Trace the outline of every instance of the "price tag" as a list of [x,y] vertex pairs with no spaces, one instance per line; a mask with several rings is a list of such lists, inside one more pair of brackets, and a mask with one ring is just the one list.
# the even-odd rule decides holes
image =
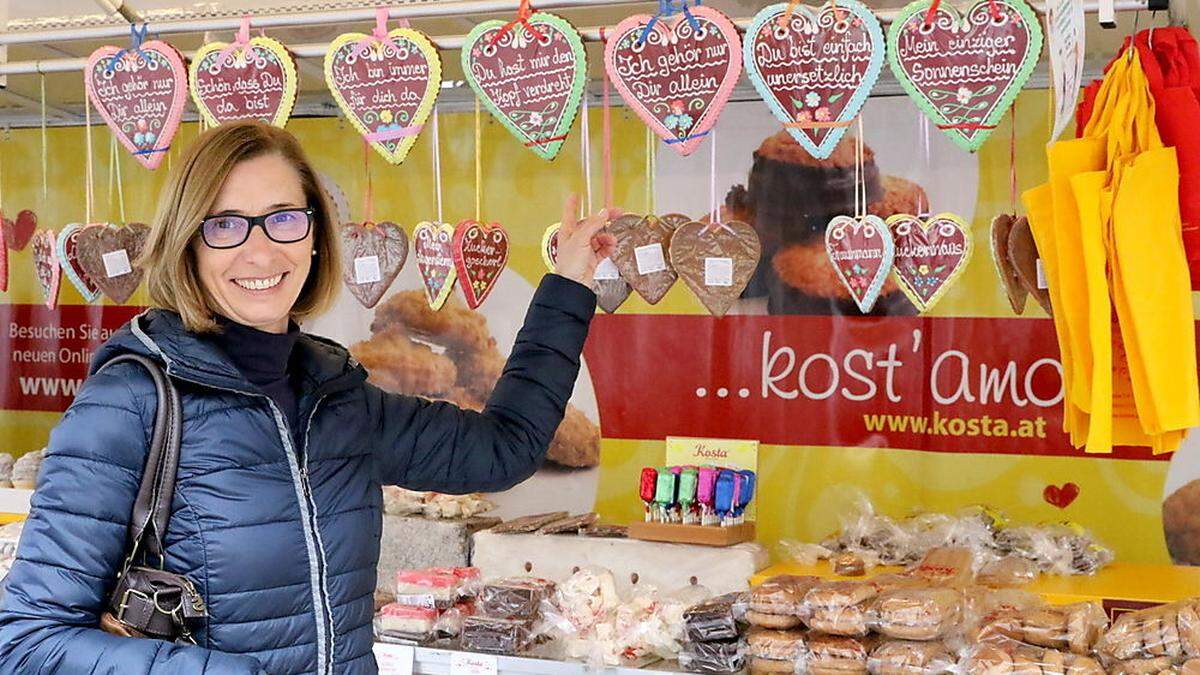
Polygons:
[[381,274],[378,256],[372,255],[368,256],[358,257],[354,259],[355,278],[356,284],[367,284],[381,281]]
[[493,655],[462,652],[455,651],[451,653],[450,675],[497,675],[497,658]]
[[705,285],[717,287],[731,287],[733,284],[733,259],[726,257],[705,257],[704,264]]
[[1038,258],[1036,261],[1036,267],[1037,285],[1038,289],[1048,289],[1048,283],[1042,259]]
[[122,276],[131,272],[132,268],[126,249],[120,249],[118,250],[109,252],[102,255],[102,261],[108,278],[112,278]]
[[635,256],[638,273],[644,275],[667,270],[662,244],[656,243],[635,248]]
[[619,279],[619,271],[611,259],[606,257],[598,263],[593,276],[594,280],[614,280]]
[[373,644],[373,649],[378,666],[379,675],[413,675],[414,650],[413,646],[378,643]]

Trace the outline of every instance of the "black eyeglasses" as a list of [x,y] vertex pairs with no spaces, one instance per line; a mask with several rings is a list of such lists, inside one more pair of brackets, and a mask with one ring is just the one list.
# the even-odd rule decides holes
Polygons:
[[208,217],[201,221],[201,236],[206,245],[215,249],[225,249],[237,247],[245,242],[254,226],[260,226],[268,238],[277,243],[285,244],[298,242],[306,238],[310,232],[314,210],[310,208],[297,209],[293,208],[280,210],[258,216],[222,215]]

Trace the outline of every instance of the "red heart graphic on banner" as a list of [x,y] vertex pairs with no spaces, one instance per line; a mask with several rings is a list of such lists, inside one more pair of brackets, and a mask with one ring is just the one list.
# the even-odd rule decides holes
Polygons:
[[736,28],[724,14],[707,6],[695,5],[687,8],[684,13],[670,17],[653,17],[643,14],[630,16],[619,23],[611,33],[605,48],[605,67],[619,94],[649,127],[682,155],[690,155],[713,126],[738,81],[742,68],[741,47]]
[[441,308],[452,290],[457,277],[454,259],[454,226],[447,223],[437,223],[425,221],[418,224],[413,230],[413,252],[422,280],[427,303],[435,311]]
[[826,251],[839,278],[849,291],[858,308],[865,314],[870,312],[879,296],[893,263],[895,249],[891,234],[883,220],[876,216],[868,215],[861,218],[840,215],[829,222],[825,234]]
[[347,223],[341,227],[344,284],[363,306],[369,309],[376,305],[402,269],[408,255],[408,236],[400,226],[392,222],[385,221],[376,223]]
[[8,247],[13,250],[18,251],[24,250],[29,243],[37,227],[37,215],[32,211],[27,209],[19,212],[15,221],[4,218],[2,224],[5,231],[5,239]]
[[509,250],[509,243],[506,231],[497,222],[488,225],[472,220],[464,220],[455,228],[453,256],[464,297],[469,307],[474,309],[481,305],[493,289],[507,262]]
[[967,223],[954,214],[941,213],[925,221],[911,215],[901,214],[890,217],[886,222],[891,231],[895,246],[894,273],[901,288],[919,310],[924,311],[935,304],[964,269],[972,251],[972,242]]
[[32,239],[34,261],[36,277],[41,288],[46,306],[53,310],[57,306],[61,269],[58,262],[55,247],[56,237],[53,231],[47,229],[36,232]]
[[88,97],[119,141],[148,169],[155,169],[161,162],[179,125],[187,93],[187,71],[179,52],[169,44],[157,40],[145,41],[136,49],[129,50],[111,46],[100,47],[90,55],[85,73],[85,81]]
[[217,42],[206,44],[197,52],[191,65],[190,80],[193,101],[204,118],[212,125],[247,119],[256,119],[282,128],[291,114],[296,97],[297,75],[294,61],[284,45],[273,38],[258,36],[241,45]]
[[1076,484],[1072,482],[1066,482],[1061,487],[1052,484],[1045,487],[1043,494],[1043,498],[1047,503],[1060,509],[1064,509],[1071,505],[1077,498],[1080,493],[1080,487]]

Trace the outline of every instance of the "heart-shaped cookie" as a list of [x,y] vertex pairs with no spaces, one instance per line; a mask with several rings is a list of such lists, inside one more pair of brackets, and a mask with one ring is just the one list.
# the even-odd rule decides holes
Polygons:
[[2,217],[2,226],[5,231],[5,239],[9,248],[16,251],[21,251],[26,248],[37,228],[38,219],[34,211],[26,209],[19,212],[15,220],[11,220]]
[[408,236],[400,226],[392,222],[348,223],[341,226],[343,269],[343,280],[349,290],[363,306],[369,309],[376,305],[401,271],[408,254]]
[[887,52],[890,66],[900,84],[923,112],[959,146],[972,152],[979,148],[994,129],[1024,85],[1039,60],[1042,44],[1042,32],[1036,15],[1023,0],[978,0],[962,14],[949,2],[940,2],[932,17],[927,17],[934,0],[918,0],[903,8],[890,26],[887,39]]
[[622,278],[648,303],[655,304],[663,298],[677,279],[677,274],[669,262],[669,243],[674,230],[654,215],[641,216],[633,214],[626,214],[612,220],[607,229],[616,238],[616,249],[611,257]]
[[509,243],[507,233],[499,223],[484,224],[473,220],[466,220],[459,223],[454,230],[453,255],[461,290],[469,308],[476,309],[486,300],[506,266],[509,252]]
[[89,56],[85,76],[88,97],[119,141],[145,168],[154,169],[161,163],[178,128],[187,94],[187,71],[182,58],[175,48],[161,40],[144,41],[137,50],[127,50],[112,46],[102,46]]
[[654,17],[644,14],[633,15],[621,21],[609,35],[605,47],[605,68],[618,92],[632,110],[658,135],[683,156],[691,154],[714,125],[738,80],[742,69],[740,41],[734,25],[722,12],[696,3],[678,15]]
[[192,98],[199,112],[210,125],[248,119],[256,119],[282,128],[286,123],[295,103],[298,79],[293,57],[282,43],[270,37],[259,36],[242,43],[211,42],[202,46],[192,59],[190,69],[190,86]]
[[60,231],[56,241],[56,255],[65,275],[87,303],[95,302],[100,296],[101,291],[78,262],[78,235],[83,229],[93,225],[85,225],[78,223],[70,223]]
[[928,310],[942,297],[951,284],[964,270],[972,252],[972,242],[969,225],[953,213],[940,213],[926,220],[908,214],[896,214],[885,220],[891,232],[895,248],[893,274],[898,284],[919,311]]
[[362,33],[341,34],[332,42],[326,54],[324,68],[327,85],[345,116],[372,146],[390,163],[399,164],[404,160],[432,111],[442,85],[442,64],[436,48],[425,34],[412,28],[402,27],[388,31],[386,42]]
[[546,229],[543,235],[541,243],[541,251],[544,263],[549,271],[555,271],[557,264],[558,234],[561,224],[555,223]]
[[990,239],[992,258],[996,271],[1011,307],[1015,314],[1021,315],[1024,311],[1028,296],[1028,292],[1022,284],[1008,253],[1009,235],[1017,218],[1011,214],[999,214],[992,221],[990,231]]
[[849,291],[860,311],[865,314],[870,312],[879,296],[893,263],[895,250],[892,236],[885,222],[877,216],[868,215],[863,217],[838,216],[831,220],[826,229],[825,236],[826,251],[839,278]]
[[511,24],[498,20],[481,22],[469,33],[461,52],[464,77],[485,107],[523,144],[543,159],[553,159],[559,151],[572,125],[581,101],[587,77],[586,53],[579,33],[568,21],[548,12],[532,12],[523,23]]
[[130,298],[141,283],[144,271],[135,265],[149,232],[149,227],[141,223],[130,223],[122,226],[107,224],[86,227],[77,236],[76,251],[79,264],[87,275],[107,297],[117,304],[122,304]]
[[1016,272],[1023,286],[1049,316],[1052,312],[1049,290],[1039,283],[1039,255],[1034,237],[1026,217],[1021,217],[1014,222],[1009,235],[1007,252],[1009,260]]
[[753,227],[743,222],[707,223],[692,221],[676,229],[671,238],[670,256],[673,267],[698,300],[716,317],[723,317],[737,299],[751,278],[758,264],[761,251],[759,239]]
[[413,234],[413,254],[420,273],[427,302],[431,308],[436,311],[442,307],[452,291],[457,277],[457,273],[454,261],[454,238],[455,228],[452,224],[424,221],[416,225]]
[[750,80],[773,113],[785,126],[790,135],[809,153],[820,159],[828,158],[865,102],[882,68],[885,52],[882,29],[872,10],[856,0],[834,0],[816,8],[784,3],[767,6],[756,15],[744,41],[745,70]]
[[36,276],[44,298],[45,305],[52,310],[57,307],[61,271],[55,251],[55,236],[52,230],[44,229],[36,232],[32,238],[32,249]]
[[[607,313],[613,313],[628,297],[632,290],[628,283],[622,278],[611,258],[605,258],[598,264],[594,273],[592,286],[597,296],[597,305]],[[543,235],[541,248],[544,262],[550,271],[555,271],[557,265],[558,235],[560,224],[556,223],[547,228]]]

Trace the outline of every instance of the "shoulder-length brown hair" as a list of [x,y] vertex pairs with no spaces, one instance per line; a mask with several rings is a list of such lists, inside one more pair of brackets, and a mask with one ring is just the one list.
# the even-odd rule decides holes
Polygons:
[[283,156],[299,174],[308,205],[314,209],[314,249],[316,253],[312,268],[291,313],[292,318],[299,321],[322,312],[331,305],[339,289],[341,276],[335,213],[308,158],[295,137],[285,130],[257,121],[246,121],[220,125],[201,134],[188,148],[172,170],[160,194],[158,207],[140,263],[145,272],[151,305],[177,312],[188,330],[202,333],[216,330],[216,306],[200,282],[192,243],[198,235],[200,222],[209,214],[218,193],[233,166],[242,161],[273,153]]

